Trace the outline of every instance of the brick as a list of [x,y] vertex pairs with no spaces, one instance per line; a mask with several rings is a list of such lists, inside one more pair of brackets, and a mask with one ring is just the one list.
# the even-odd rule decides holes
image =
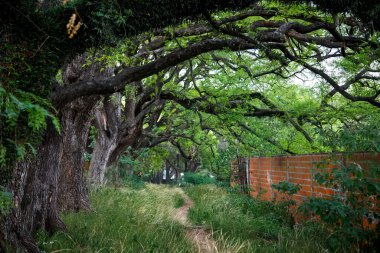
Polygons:
[[280,177],[285,176],[286,178],[287,173],[284,171],[273,171],[271,172],[272,176],[279,176]]
[[300,190],[301,191],[297,192],[297,195],[301,195],[306,197],[310,197],[311,196],[311,192],[310,191]]
[[307,185],[304,184],[302,186],[301,184],[301,189],[307,191],[311,192],[312,188],[309,184],[305,184]]
[[[301,184],[302,188],[294,198],[297,201],[301,201],[303,198],[311,196],[312,191],[316,196],[327,198],[331,198],[336,192],[332,189],[317,185],[314,179],[315,173],[323,171],[324,172],[328,171],[335,167],[334,159],[337,159],[345,164],[355,162],[359,164],[365,169],[369,168],[372,162],[380,163],[380,153],[357,153],[349,155],[343,154],[338,154],[332,157],[328,154],[323,154],[292,156],[258,157],[251,157],[249,160],[249,174],[250,186],[254,191],[251,192],[251,196],[261,196],[262,199],[269,200],[272,198],[277,199],[285,197],[271,188],[271,183],[277,183],[286,180],[289,175],[289,181],[297,184]],[[237,171],[237,161],[231,161],[231,169]],[[268,173],[270,176],[270,182],[268,182]],[[236,183],[231,182],[231,185]]]
[[285,177],[273,177],[272,179],[273,183],[277,183],[280,182],[285,181],[288,179]]
[[290,178],[295,179],[305,179],[310,180],[311,178],[311,174],[309,173],[298,173],[290,172],[289,175]]
[[291,198],[297,202],[302,202],[307,198],[305,196],[301,195],[300,195],[296,194],[298,195],[293,195],[293,198]]
[[315,186],[314,191],[316,194],[320,193],[326,195],[334,195],[334,193],[335,193],[333,189],[327,188],[316,187]]
[[297,184],[310,184],[311,180],[307,179],[301,179],[293,178],[289,178],[289,182],[291,182]]

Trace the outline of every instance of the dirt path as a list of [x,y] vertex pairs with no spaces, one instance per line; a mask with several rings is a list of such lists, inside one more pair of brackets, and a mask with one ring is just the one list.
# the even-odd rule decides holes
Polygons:
[[176,220],[187,228],[186,236],[189,240],[193,242],[196,247],[198,248],[198,252],[205,253],[210,253],[219,252],[216,243],[213,238],[211,233],[203,228],[199,227],[193,227],[188,218],[188,212],[190,208],[194,205],[193,201],[184,193],[182,189],[179,189],[181,194],[185,201],[185,204],[181,207],[177,209],[174,218]]

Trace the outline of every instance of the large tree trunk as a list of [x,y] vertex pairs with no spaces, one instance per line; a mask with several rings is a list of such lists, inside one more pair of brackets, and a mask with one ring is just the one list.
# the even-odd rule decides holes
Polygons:
[[84,157],[88,136],[89,129],[93,115],[94,109],[100,98],[99,96],[92,96],[85,98],[81,98],[65,106],[62,111],[61,121],[63,136],[63,152],[60,170],[59,182],[60,182],[58,203],[61,211],[71,211],[88,210],[90,208],[85,176],[83,173]]
[[[77,211],[82,209],[89,210],[89,202],[86,184],[86,180],[83,173],[84,155],[86,148],[89,130],[96,106],[101,98],[97,95],[86,97],[82,97],[64,106],[61,111],[62,113],[61,120],[63,132],[63,159],[61,164],[59,202],[62,211]],[[95,63],[86,68],[82,67],[88,59],[88,55],[84,54],[77,57],[67,65],[63,72],[63,81],[68,86],[79,80],[90,80],[96,78],[100,79],[112,76],[113,70],[109,68],[102,71],[102,65],[99,63]]]
[[118,98],[116,102],[111,101],[109,98],[105,98],[103,104],[103,108],[97,108],[96,112],[95,125],[97,126],[98,132],[90,164],[89,173],[89,181],[92,186],[100,185],[104,183],[104,178],[107,168],[107,166],[111,153],[116,149],[119,131],[120,118],[121,116],[120,97],[118,94],[117,98]]
[[35,160],[27,166],[28,172],[26,181],[24,194],[21,203],[22,215],[24,222],[24,226],[26,226],[28,231],[35,231],[41,228],[47,230],[49,233],[65,227],[58,216],[57,196],[58,190],[58,179],[60,164],[62,153],[62,138],[51,123],[49,124],[45,138],[45,139]]
[[167,159],[165,162],[165,170],[166,178],[165,183],[168,184],[170,183],[170,165]]
[[127,148],[127,147],[131,147],[134,148],[136,143],[141,136],[142,132],[142,124],[138,124],[140,125],[135,126],[128,130],[128,134],[124,135],[123,138],[119,139],[116,147],[110,155],[107,166],[115,166]]
[[[14,202],[15,207],[10,214],[6,218],[6,222],[0,227],[5,237],[5,241],[18,248],[25,249],[29,252],[39,252],[31,234],[39,229],[45,230],[51,233],[65,228],[63,223],[58,216],[59,212],[57,202],[58,175],[62,151],[62,138],[51,123],[49,121],[44,140],[35,159],[18,164],[15,171],[12,190],[13,190]],[[15,249],[7,248],[11,252]]]
[[101,133],[99,130],[98,134],[92,155],[89,170],[89,182],[91,186],[96,186],[104,184],[104,178],[107,168],[107,164],[110,156],[112,152],[116,147],[116,138],[113,136],[108,137],[105,133]]
[[128,146],[132,146],[141,135],[142,131],[142,125],[143,117],[139,120],[136,119],[136,99],[132,97],[126,99],[123,113],[124,118],[126,119],[122,122],[120,121],[119,133],[118,134],[117,145],[111,153],[108,161],[107,166],[112,166],[116,165],[119,160],[121,156],[125,151]]
[[[148,99],[151,94],[149,90],[137,96],[132,93],[127,96],[122,110],[121,97],[117,96],[117,99],[112,102],[108,98],[103,102],[104,106],[97,111],[95,124],[99,130],[90,165],[90,184],[95,185],[102,184],[108,167],[117,166],[119,159],[129,146],[135,149],[141,148],[142,137],[144,120],[148,114],[159,106],[159,108],[152,118],[158,120],[160,113],[163,109],[163,103],[159,104],[159,100],[155,98],[151,101]],[[141,87],[141,82],[134,82],[133,87]],[[143,142],[149,145],[149,142]]]
[[192,172],[196,172],[200,164],[198,160],[195,158],[193,158],[189,160],[188,165],[188,170]]
[[126,118],[119,130],[119,134],[118,139],[117,146],[111,154],[108,162],[108,166],[115,165],[119,160],[121,156],[125,151],[128,146],[133,147],[141,136],[142,132],[143,124],[143,116],[138,121],[136,118],[136,102],[134,98],[130,98],[125,101],[124,115]]
[[[84,99],[80,98],[76,101],[58,108],[63,131],[59,134],[53,125],[49,120],[44,138],[35,158],[28,160],[16,165],[12,188],[15,207],[9,215],[5,218],[0,227],[0,236],[6,239],[0,239],[0,251],[16,252],[16,248],[30,252],[39,252],[32,236],[37,230],[41,229],[52,233],[66,228],[64,224],[59,217],[60,210],[77,210],[88,206],[88,199],[82,170],[89,125],[92,114],[92,110],[99,99],[97,95],[97,98],[91,97]],[[96,64],[85,70],[82,66],[86,58],[85,54],[76,58],[67,66],[63,73],[64,82],[67,86],[78,80],[92,79],[97,76],[100,66]],[[111,71],[100,73],[104,76]],[[9,248],[4,242],[8,242]]]
[[99,133],[94,149],[90,165],[90,177],[89,175],[90,182],[93,186],[100,185],[104,183],[104,177],[106,173],[108,168],[112,166],[116,166],[121,156],[125,151],[128,146],[133,147],[137,140],[140,136],[141,132],[141,125],[134,127],[128,131],[128,134],[120,137],[120,133],[115,135],[111,133],[109,137],[103,133]]

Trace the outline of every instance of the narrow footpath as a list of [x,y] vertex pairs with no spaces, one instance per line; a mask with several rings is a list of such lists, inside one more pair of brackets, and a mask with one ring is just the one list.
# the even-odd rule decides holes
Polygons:
[[188,218],[188,212],[190,208],[194,205],[193,201],[190,199],[182,189],[179,189],[180,193],[185,201],[184,205],[176,210],[176,212],[173,217],[176,220],[181,224],[187,228],[186,237],[198,248],[198,252],[203,253],[213,253],[222,252],[218,250],[217,244],[213,238],[212,233],[201,227],[197,227],[191,224]]

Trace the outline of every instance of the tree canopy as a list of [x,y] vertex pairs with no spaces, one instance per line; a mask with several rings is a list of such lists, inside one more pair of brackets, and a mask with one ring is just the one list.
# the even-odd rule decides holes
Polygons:
[[[12,191],[15,207],[0,228],[0,249],[13,245],[36,253],[38,249],[33,243],[31,234],[40,228],[52,232],[65,226],[59,218],[59,211],[89,209],[83,165],[86,156],[90,161],[90,184],[103,183],[104,174],[120,160],[131,164],[138,163],[141,168],[160,167],[165,161],[174,164],[180,157],[189,169],[200,167],[219,173],[221,178],[226,178],[229,158],[239,155],[294,154],[339,151],[380,151],[380,133],[379,129],[380,111],[380,43],[379,22],[380,4],[375,1],[344,0],[335,2],[325,1],[213,1],[189,1],[111,0],[84,1],[80,0],[50,1],[24,0],[10,1],[0,0],[1,41],[0,48],[0,183]],[[20,224],[22,218],[28,222]]]

